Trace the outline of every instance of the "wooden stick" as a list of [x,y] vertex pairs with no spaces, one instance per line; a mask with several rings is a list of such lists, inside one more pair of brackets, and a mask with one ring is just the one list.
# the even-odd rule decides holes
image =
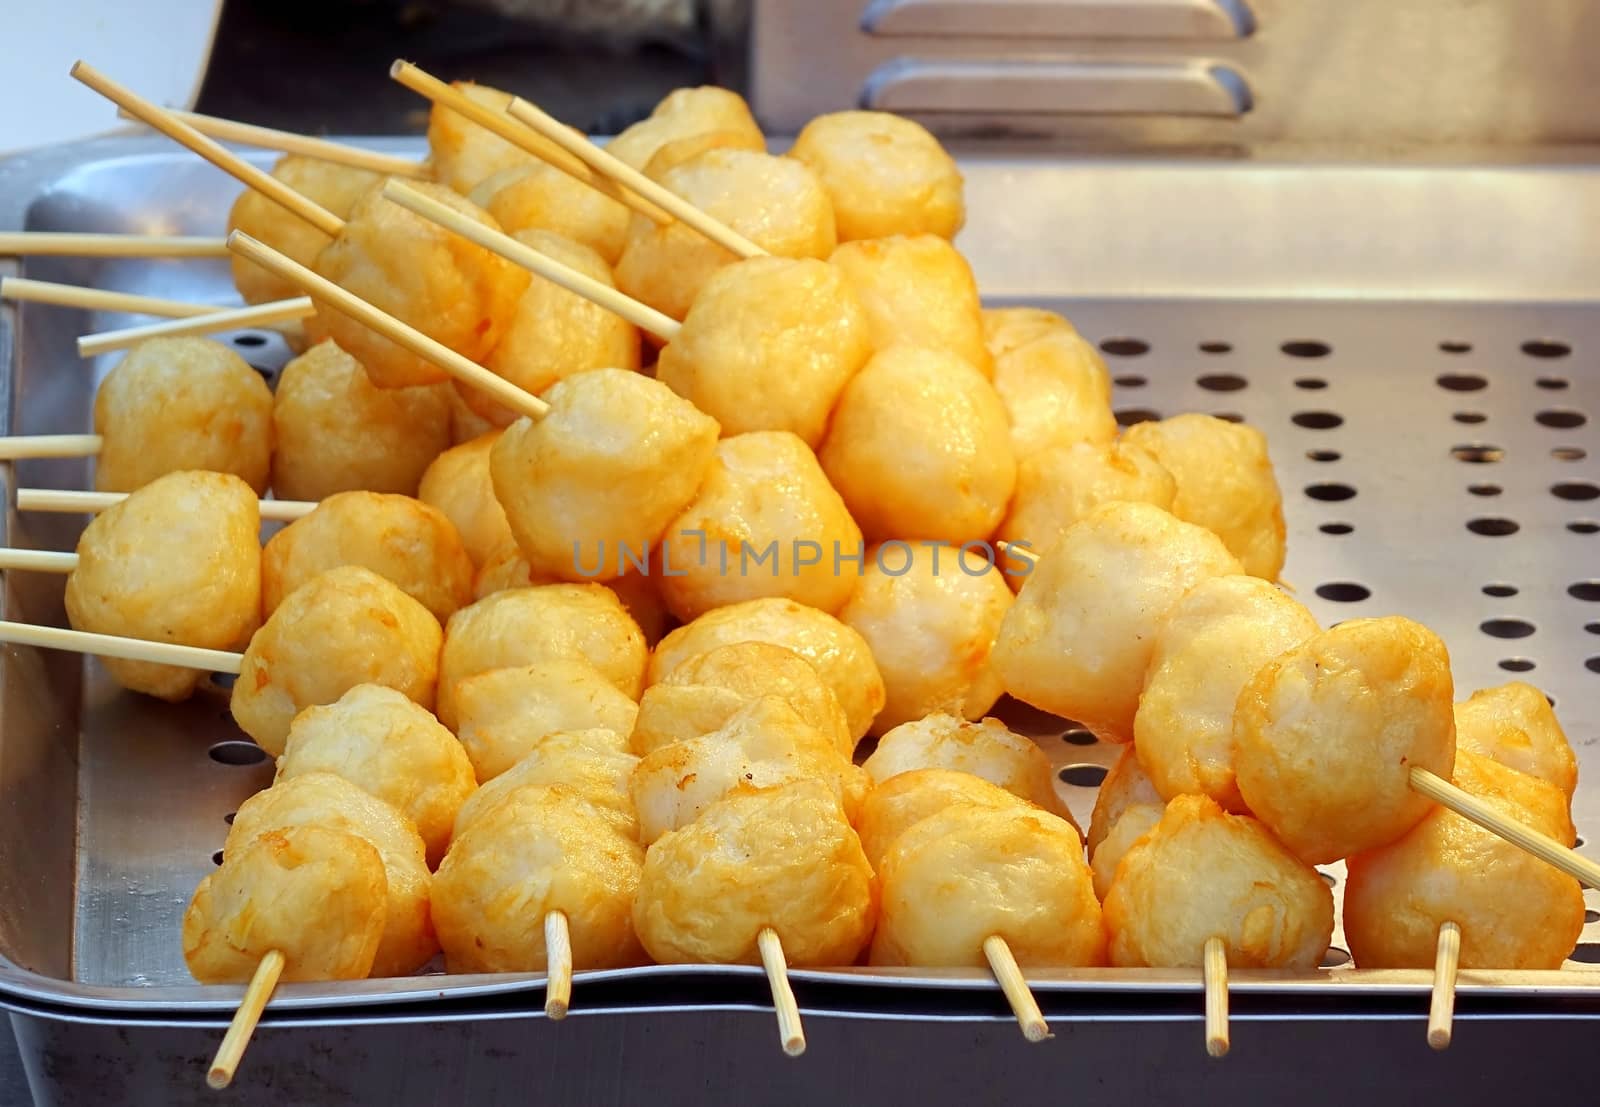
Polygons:
[[243,654],[235,652],[216,650],[52,627],[5,621],[0,621],[0,642],[162,664],[210,672],[238,674],[242,669]]
[[102,311],[150,315],[175,318],[188,318],[225,311],[226,307],[109,291],[60,283],[13,277],[0,278],[0,297],[15,301]]
[[1437,1051],[1446,1049],[1451,1043],[1456,984],[1459,965],[1461,930],[1454,921],[1445,921],[1439,929],[1427,1031],[1427,1040],[1430,1047]]
[[299,287],[314,297],[384,336],[417,356],[429,361],[459,380],[487,394],[504,406],[535,420],[543,418],[550,408],[545,402],[444,345],[244,233],[236,230],[227,239],[230,248]]
[[260,962],[237,1009],[207,1074],[207,1085],[219,1091],[229,1086],[267,1003],[274,991],[285,965],[285,957],[279,950],[270,950]]
[[92,456],[100,452],[103,442],[100,435],[50,435],[0,437],[0,460],[43,458],[72,458]]
[[136,94],[80,60],[75,63],[70,72],[73,77],[116,104],[134,117],[166,135],[330,236],[337,236],[344,225],[343,220],[264,171],[250,164],[166,110]]
[[1427,770],[1414,767],[1409,772],[1409,785],[1419,793],[1564,872],[1591,888],[1600,888],[1600,864],[1583,857],[1553,838],[1512,819],[1450,782]]
[[69,256],[200,258],[228,256],[225,241],[219,237],[50,232],[0,232],[0,256]]
[[518,97],[513,99],[507,109],[508,114],[608,178],[622,184],[650,200],[693,229],[742,258],[767,256],[767,251],[613,155],[572,131],[531,103]]
[[1225,1057],[1230,1048],[1226,946],[1221,937],[1210,937],[1204,946],[1203,975],[1205,994],[1205,1032],[1207,1053],[1214,1058]]
[[[411,159],[377,152],[300,134],[176,109],[168,109],[170,114],[202,134],[218,140],[303,156],[387,175],[424,179],[430,176],[428,167]],[[125,109],[119,109],[119,115],[131,119],[137,118]]]
[[1030,1042],[1037,1043],[1053,1037],[1038,1005],[1006,941],[997,934],[984,939],[983,950],[992,971],[1015,1015],[1025,1037]]
[[570,1006],[573,966],[569,926],[565,912],[554,910],[545,915],[544,923],[547,969],[545,1013],[552,1020],[565,1019]]
[[0,570],[11,569],[68,574],[77,569],[78,555],[74,552],[51,551],[0,547]]
[[[129,493],[22,488],[17,491],[17,510],[62,513],[94,513],[111,507],[125,499]],[[266,499],[259,502],[261,519],[277,521],[292,521],[308,514],[319,506],[318,502],[289,500]],[[0,449],[8,440],[0,439]]]
[[501,112],[497,112],[473,100],[465,94],[409,62],[397,59],[390,68],[391,78],[430,101],[457,113],[571,177],[659,224],[672,223],[672,216],[658,206],[604,177],[591,173],[580,160],[561,149],[533,142],[528,130]]
[[667,341],[674,339],[682,326],[677,321],[603,283],[575,270],[520,242],[473,219],[401,182],[392,180],[383,187],[385,197],[425,218],[614,313],[631,323]]
[[788,1056],[797,1057],[805,1052],[806,1042],[797,1003],[788,978],[786,961],[779,935],[770,927],[764,927],[758,934],[758,947],[773,999],[777,1017],[782,1048]]
[[79,355],[86,358],[129,347],[152,338],[205,335],[230,330],[251,327],[266,327],[307,317],[316,311],[311,297],[301,296],[247,307],[211,312],[207,314],[82,336],[76,341]]

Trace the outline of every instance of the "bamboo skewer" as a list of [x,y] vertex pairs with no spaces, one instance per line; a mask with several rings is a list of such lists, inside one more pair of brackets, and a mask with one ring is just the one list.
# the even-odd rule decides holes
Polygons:
[[0,548],[0,570],[21,570],[68,574],[76,570],[79,558],[75,552],[38,550],[14,548]]
[[229,1086],[267,1003],[274,991],[285,965],[283,952],[271,950],[261,959],[207,1073],[207,1085],[219,1091]]
[[0,620],[0,642],[189,668],[207,672],[238,674],[242,669],[243,653],[216,650],[45,626]]
[[[27,488],[17,490],[17,510],[62,513],[94,513],[111,507],[125,499],[129,493]],[[264,499],[259,502],[261,519],[276,521],[292,521],[308,514],[320,505],[315,501]],[[25,439],[0,439],[0,452],[7,444]]]
[[573,966],[570,932],[566,915],[563,911],[553,910],[544,917],[544,930],[547,964],[545,1014],[552,1020],[565,1019],[570,1006]]
[[1459,966],[1461,931],[1454,921],[1445,921],[1439,930],[1427,1030],[1427,1040],[1430,1047],[1437,1051],[1445,1050],[1451,1043],[1456,984]]
[[1413,767],[1408,776],[1413,790],[1546,862],[1591,888],[1600,888],[1600,865],[1580,855],[1557,840],[1505,816],[1478,798],[1432,772]]
[[205,258],[227,257],[227,251],[222,237],[58,232],[0,232],[0,256],[41,256]]
[[102,311],[179,318],[197,317],[229,310],[223,306],[202,304],[23,278],[0,277],[0,297],[15,301]]
[[1203,973],[1205,1004],[1205,1031],[1206,1049],[1209,1056],[1219,1058],[1226,1056],[1230,1048],[1229,1011],[1226,946],[1222,938],[1213,936],[1206,941],[1203,957]]
[[315,313],[315,306],[310,297],[302,296],[240,308],[213,311],[200,315],[82,336],[77,341],[78,356],[86,358],[129,347],[153,338],[203,335],[247,327],[267,327],[304,318]]
[[779,935],[770,927],[763,927],[758,934],[758,947],[773,999],[783,1051],[789,1056],[798,1057],[805,1052],[806,1042],[798,1006],[788,977],[786,960]]
[[1027,1041],[1037,1043],[1053,1037],[1032,992],[1006,941],[998,935],[992,935],[984,940],[983,950],[991,969],[1015,1016]]
[[92,456],[99,452],[103,444],[102,436],[89,434],[63,434],[57,435],[16,436],[0,438],[0,460],[10,460],[44,458],[74,458]]
[[[306,135],[175,109],[168,109],[171,115],[204,135],[222,141],[298,155],[387,175],[426,179],[430,174],[427,166],[411,159],[372,151]],[[138,119],[125,109],[119,109],[119,116],[129,119]]]

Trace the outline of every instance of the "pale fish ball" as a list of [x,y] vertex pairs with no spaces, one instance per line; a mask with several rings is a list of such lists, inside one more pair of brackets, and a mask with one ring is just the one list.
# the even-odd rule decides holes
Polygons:
[[[331,237],[257,191],[247,188],[233,202],[226,225],[227,232],[242,231],[309,268]],[[342,219],[347,217],[359,198],[382,179],[375,171],[336,164],[311,157],[289,154],[278,159],[270,174],[294,191]],[[234,284],[247,305],[298,297],[304,293],[300,287],[238,254],[232,254],[230,262]]]
[[1319,626],[1310,611],[1269,582],[1247,575],[1212,578],[1198,585],[1174,606],[1159,628],[1134,724],[1136,754],[1164,799],[1187,793],[1203,793],[1234,814],[1250,814],[1234,780],[1233,719],[1238,694],[1265,664],[1318,632]]
[[552,410],[541,421],[520,420],[505,431],[491,450],[490,466],[495,496],[503,506],[512,531],[535,573],[560,579],[606,581],[622,575],[635,557],[643,562],[669,523],[693,498],[710,467],[719,433],[717,423],[659,382],[634,372],[607,369],[577,374],[555,384],[545,396]]
[[[78,565],[67,579],[64,601],[69,622],[77,630],[214,649],[242,649],[261,622],[260,516],[256,493],[239,477],[211,472],[176,472],[159,477],[92,519],[77,542]],[[197,670],[145,662],[107,658],[102,661],[121,686],[173,702],[189,698],[205,674]]]
[[1032,806],[1016,795],[969,772],[940,768],[927,768],[904,772],[874,786],[867,796],[855,824],[865,853],[875,872],[880,871],[884,855],[903,833],[923,820],[957,804],[1001,810],[1026,811]]
[[[1349,858],[1344,903],[1344,925],[1353,958],[1361,968],[1432,968],[1440,926],[1448,920],[1460,927],[1460,967],[1467,969],[1558,969],[1574,948],[1586,921],[1582,887],[1573,877],[1443,807],[1434,806],[1417,825],[1396,841]],[[1454,782],[1502,815],[1570,846],[1575,836],[1564,793],[1558,787],[1462,749],[1457,751]]]
[[1525,682],[1515,681],[1496,687],[1479,690],[1454,706],[1457,748],[1491,758],[1504,765],[1553,784],[1570,799],[1575,791],[1578,773],[1576,757],[1545,693]]
[[[615,593],[643,633],[647,644],[652,647],[674,622],[661,596],[654,573],[629,572],[606,582],[604,586]],[[486,561],[474,578],[473,591],[474,599],[480,599],[499,591],[560,582],[557,578],[535,574],[526,557],[511,538]]]
[[764,148],[764,138],[747,104],[737,93],[713,85],[675,89],[657,104],[649,117],[626,128],[607,145],[607,151],[634,168],[643,171],[657,152],[664,146],[675,141],[714,131],[725,131],[744,136],[754,150]]
[[356,685],[332,704],[308,707],[292,721],[283,754],[278,760],[275,780],[282,781],[317,772],[333,773],[394,806],[414,824],[425,845],[429,866],[436,866],[449,843],[457,812],[477,788],[472,766],[460,742],[427,711],[397,691],[376,685]]
[[274,829],[237,849],[200,882],[183,917],[181,941],[186,965],[194,977],[203,984],[242,984],[251,980],[264,956],[276,949],[286,960],[280,980],[291,982],[362,979],[369,974],[384,934],[387,906],[387,879],[379,852],[360,836],[320,826],[309,825]]
[[1044,309],[1025,307],[986,308],[981,311],[981,322],[986,349],[996,361],[1012,351],[1048,334],[1076,334],[1076,328],[1064,315]]
[[391,581],[442,621],[471,600],[473,566],[457,531],[442,511],[404,495],[356,491],[335,494],[273,536],[262,550],[263,606],[268,616],[282,603],[285,597],[319,574],[342,565],[360,565]]
[[1285,559],[1286,535],[1281,494],[1267,450],[1266,437],[1255,428],[1202,414],[1191,413],[1135,425],[1127,430],[1127,440],[1148,449],[1173,474],[1177,486],[1172,511],[1181,519],[1209,528],[1220,537],[1250,574],[1276,581]]
[[499,592],[459,610],[448,622],[440,659],[438,717],[447,727],[457,728],[456,686],[466,678],[493,670],[560,660],[586,661],[602,673],[617,690],[635,702],[642,691],[648,653],[642,634],[613,592],[599,585],[555,584]]
[[988,378],[994,369],[984,338],[977,284],[967,260],[944,238],[923,234],[847,242],[833,252],[830,259],[842,272],[864,308],[872,347],[878,352],[901,344],[948,351]]
[[455,527],[475,565],[480,566],[508,544],[515,542],[504,511],[495,495],[490,470],[490,453],[501,432],[496,430],[443,451],[427,468],[419,483],[417,498],[443,513]]
[[[314,269],[321,276],[471,360],[482,362],[500,341],[531,278],[524,269],[387,199],[377,186],[359,199],[338,236],[316,258]],[[431,384],[449,379],[445,371],[333,308],[319,303],[317,314],[307,325],[312,338],[331,338],[363,365],[376,386],[392,388]],[[408,186],[495,231],[500,227],[486,212],[443,185],[414,181]]]
[[[463,194],[470,192],[482,181],[500,171],[537,162],[544,156],[528,152],[436,101],[430,111],[427,132],[431,166],[436,177],[441,183]],[[512,99],[512,94],[489,86],[457,81],[451,83],[454,89],[479,105],[497,114],[505,112]],[[529,130],[526,136],[528,142],[551,157],[561,157],[559,147]]]
[[573,967],[579,970],[615,968],[642,962],[642,951],[633,932],[632,909],[643,863],[643,851],[637,842],[615,831],[582,800],[561,788],[520,788],[476,820],[453,845],[435,879],[434,918],[450,972],[542,972],[548,967],[543,920],[557,910],[567,917]]
[[1054,789],[1054,775],[1047,755],[1031,740],[1012,731],[997,719],[987,718],[975,723],[947,714],[936,714],[899,725],[882,736],[875,751],[862,764],[874,783],[880,785],[903,773],[926,768],[943,768],[972,773],[1057,816],[1072,820],[1066,806]]
[[763,136],[736,129],[717,129],[688,135],[665,142],[651,156],[642,171],[650,178],[658,179],[661,174],[712,149],[736,149],[765,152],[766,146]]
[[1054,444],[1033,452],[1018,454],[1017,484],[1009,512],[999,528],[999,537],[1008,542],[1026,544],[1037,555],[1050,551],[1066,528],[1102,504],[1117,501],[1137,501],[1170,510],[1176,486],[1172,476],[1149,452],[1127,442],[1086,443]]
[[1240,573],[1240,566],[1215,535],[1146,503],[1114,502],[1098,507],[1064,532],[1054,548],[1033,567],[1003,622],[990,658],[1010,694],[1048,712],[1078,721],[1104,739],[1123,743],[1132,740],[1134,717],[1157,630],[1175,603],[1191,588],[1210,577]]
[[839,613],[839,618],[866,638],[885,682],[886,701],[872,728],[877,734],[937,712],[977,719],[994,705],[1004,689],[989,660],[991,646],[1013,598],[1003,573],[991,563],[988,549],[973,552],[942,544],[918,543],[870,550],[855,590]]
[[261,376],[227,346],[201,337],[153,338],[138,344],[111,369],[97,390],[93,408],[93,429],[103,440],[94,465],[96,490],[130,492],[165,474],[189,469],[236,474],[260,494],[267,490],[273,448],[272,395]]
[[1044,811],[1007,809],[957,803],[911,826],[887,849],[878,872],[881,883],[880,919],[871,948],[872,964],[954,967],[987,965],[983,942],[993,935],[1004,940],[1019,964],[1026,967],[1103,966],[1106,958],[1106,932],[1077,829]]
[[707,808],[693,823],[663,836],[648,851],[634,906],[634,925],[647,953],[659,963],[701,962],[759,964],[758,935],[768,927],[777,933],[790,967],[839,966],[853,964],[870,939],[877,913],[877,883],[857,838],[827,785],[806,779],[774,788],[751,789],[733,794]]
[[1097,896],[1103,901],[1114,879],[1118,864],[1132,845],[1158,824],[1165,810],[1164,802],[1140,764],[1134,746],[1127,746],[1123,750],[1098,790],[1087,839],[1087,846]]
[[963,178],[954,160],[924,126],[900,116],[877,111],[842,111],[814,117],[800,132],[787,155],[809,164],[822,180],[835,209],[841,241],[926,233],[952,239],[965,222]]
[[375,978],[408,975],[430,959],[438,949],[429,910],[432,876],[426,864],[425,847],[414,825],[398,809],[332,773],[316,773],[278,782],[245,801],[237,812],[224,845],[224,865],[232,852],[241,851],[260,836],[285,827],[316,826],[351,833],[371,844],[381,857],[386,879],[387,903],[382,937],[369,974]]
[[814,448],[822,441],[831,409],[847,383],[865,364],[871,352],[864,311],[838,268],[812,258],[759,257],[732,263],[711,276],[689,309],[681,330],[661,352],[656,377],[718,421],[726,435],[757,431],[790,431]]
[[438,677],[442,632],[437,620],[425,607],[380,575],[358,566],[342,566],[321,574],[288,595],[249,642],[232,692],[229,709],[240,728],[274,757],[283,753],[292,719],[306,707],[335,702],[353,686],[377,683],[397,690],[426,709],[433,707]]
[[1233,733],[1237,786],[1248,808],[1298,856],[1315,865],[1392,842],[1422,819],[1434,804],[1408,786],[1411,769],[1422,769],[1450,779],[1455,750],[1450,663],[1444,644],[1429,628],[1398,616],[1350,620],[1294,646],[1261,668],[1242,688],[1235,711]]
[[482,180],[469,194],[469,199],[487,211],[508,234],[537,229],[549,231],[584,245],[596,252],[608,266],[614,266],[621,255],[630,218],[629,209],[598,189],[549,164],[536,161],[502,170]]
[[875,355],[844,389],[818,458],[869,540],[934,540],[958,543],[989,538],[1004,517],[1016,481],[1016,465],[1003,406],[988,379],[948,351],[898,345]]
[[852,739],[860,739],[884,704],[886,698],[883,680],[868,644],[860,634],[823,611],[788,600],[762,598],[713,610],[666,635],[653,651],[647,675],[647,686],[661,682],[680,665],[719,646],[746,641],[765,642],[792,650],[811,663],[835,694],[846,715]]
[[1109,446],[1117,437],[1118,427],[1111,405],[1111,378],[1095,346],[1076,334],[1056,329],[995,357],[993,381],[1008,416],[1012,446],[1020,459],[1056,446],[1085,442]]
[[454,685],[458,736],[471,761],[479,784],[487,784],[530,755],[547,736],[555,733],[607,731],[616,736],[613,744],[619,752],[625,749],[639,709],[634,700],[618,689],[607,676],[585,659],[552,659],[528,665],[494,669],[465,678]]
[[638,819],[629,792],[629,781],[640,758],[617,747],[617,734],[606,729],[555,732],[542,737],[521,760],[477,789],[461,806],[455,819],[454,834],[458,837],[513,792],[526,787],[560,786],[576,794],[620,833],[632,839],[639,839]]
[[[771,254],[786,257],[827,259],[837,244],[833,210],[821,183],[811,169],[799,162],[754,151],[723,147],[710,149],[665,170],[656,177],[658,183]],[[677,220],[659,224],[635,214],[614,276],[620,290],[680,321],[714,272],[736,260],[735,254]]]

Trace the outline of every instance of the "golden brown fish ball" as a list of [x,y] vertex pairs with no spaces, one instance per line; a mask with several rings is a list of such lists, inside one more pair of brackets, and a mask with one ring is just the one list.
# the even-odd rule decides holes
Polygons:
[[[604,586],[615,593],[644,634],[647,645],[653,646],[663,636],[672,620],[657,587],[657,577],[651,573],[630,572],[606,582]],[[498,591],[561,582],[549,576],[536,576],[526,557],[512,539],[508,539],[506,544],[487,560],[474,578],[473,593],[475,599],[482,599]]]
[[474,823],[515,791],[527,787],[561,786],[579,796],[620,833],[629,838],[639,839],[639,823],[629,792],[629,781],[640,758],[618,748],[616,733],[602,729],[550,733],[541,738],[524,758],[477,789],[461,806],[454,823],[454,835],[459,838]]
[[816,259],[761,257],[731,263],[711,276],[687,313],[681,331],[660,353],[657,378],[718,421],[724,434],[779,430],[793,432],[813,449],[822,441],[831,409],[846,384],[866,362],[871,352],[864,312],[839,269]]
[[1147,451],[1125,442],[1100,443],[1078,442],[1070,445],[1054,444],[1034,452],[1018,454],[1017,486],[1008,513],[999,530],[999,537],[1007,542],[1026,543],[1038,555],[1052,548],[1066,529],[1101,504],[1117,501],[1137,501],[1170,510],[1176,485],[1170,473]]
[[[657,182],[771,254],[783,257],[827,259],[837,245],[833,209],[820,181],[810,168],[794,160],[754,151],[725,147],[710,149],[657,174]],[[737,259],[735,254],[679,221],[658,224],[641,215],[634,216],[614,275],[620,290],[681,321],[713,273]]]
[[615,733],[615,748],[624,750],[639,709],[634,700],[618,689],[607,675],[582,658],[566,658],[485,671],[456,682],[454,690],[458,737],[470,758],[479,783],[485,785],[530,755],[547,735],[565,732],[584,732],[601,729]]
[[1049,812],[1071,820],[1065,804],[1056,793],[1049,759],[1033,741],[1008,729],[999,719],[987,718],[975,723],[948,714],[936,714],[898,726],[883,735],[873,753],[862,764],[875,784],[882,784],[901,774],[924,768],[943,768],[971,773],[1016,795]]
[[928,768],[903,772],[873,787],[864,801],[855,825],[865,853],[875,872],[880,871],[885,853],[906,830],[935,814],[957,804],[1002,810],[1025,811],[1031,809],[1027,801],[969,772],[940,768]]
[[879,352],[897,345],[912,345],[948,351],[988,378],[994,368],[984,340],[977,284],[967,261],[946,239],[934,235],[920,234],[847,242],[833,252],[830,259],[843,273],[865,310],[871,344]]
[[472,599],[472,563],[456,530],[446,515],[429,505],[403,495],[356,491],[337,493],[274,535],[262,550],[263,606],[269,616],[288,595],[322,572],[344,565],[360,565],[391,581],[443,621]]
[[710,467],[719,433],[717,423],[659,382],[634,372],[606,368],[564,378],[547,391],[550,413],[537,423],[521,419],[503,433],[491,450],[490,465],[495,495],[504,509],[513,534],[535,573],[567,580],[611,580],[644,560],[669,523],[693,498]]
[[574,969],[609,969],[638,963],[643,959],[630,916],[644,858],[639,843],[615,831],[575,794],[557,787],[518,789],[476,819],[451,848],[436,876],[433,912],[450,972],[540,972],[547,967],[543,918],[555,910],[567,916]]
[[386,579],[360,566],[341,566],[313,578],[286,597],[248,644],[231,696],[230,709],[240,728],[273,756],[282,755],[292,720],[303,708],[334,702],[355,685],[376,684],[394,688],[424,708],[433,708],[443,633],[430,611]]
[[139,343],[111,369],[97,390],[93,408],[93,428],[103,441],[94,466],[96,490],[130,492],[169,472],[203,470],[238,475],[260,495],[267,489],[273,448],[272,395],[261,376],[227,346],[201,337],[154,338]]
[[758,934],[769,926],[779,935],[788,964],[799,967],[852,965],[871,937],[877,909],[876,881],[854,833],[827,785],[806,779],[778,787],[737,792],[708,807],[694,822],[659,839],[649,848],[634,905],[634,925],[647,952],[657,962],[759,963]]
[[626,128],[606,145],[609,152],[635,169],[643,171],[657,152],[664,146],[675,141],[714,131],[724,131],[744,136],[754,150],[764,148],[764,138],[747,104],[737,93],[713,85],[675,89],[657,104],[649,117]]
[[648,654],[642,635],[614,593],[599,585],[555,584],[499,592],[461,609],[448,621],[440,663],[438,717],[453,730],[460,722],[456,707],[456,687],[466,678],[493,670],[560,660],[585,661],[601,672],[616,689],[635,702],[642,689]]
[[417,498],[442,512],[454,525],[475,565],[480,566],[506,546],[515,542],[504,511],[495,495],[490,470],[490,453],[501,432],[495,430],[444,451],[428,466],[419,483]]
[[276,949],[286,960],[280,980],[292,982],[361,979],[370,973],[385,930],[388,882],[379,852],[359,835],[312,824],[271,830],[227,855],[222,866],[200,882],[182,920],[182,945],[187,968],[198,981],[208,984],[249,982],[266,954]]
[[[482,362],[501,339],[530,280],[528,271],[387,199],[376,186],[356,203],[339,235],[317,256],[314,268],[318,274],[471,360]],[[331,338],[364,366],[374,385],[393,388],[439,383],[449,379],[445,371],[333,308],[319,303],[317,315],[306,324],[312,338]],[[500,227],[487,213],[444,185],[413,181],[409,186],[495,231]]]
[[765,642],[792,650],[810,662],[833,691],[847,717],[852,738],[860,739],[886,700],[882,676],[863,636],[823,611],[788,600],[763,598],[716,609],[667,634],[652,653],[646,685],[659,683],[686,661],[723,645],[748,641]]
[[965,222],[962,176],[951,156],[923,126],[903,117],[876,111],[842,111],[814,117],[800,132],[787,155],[810,165],[819,175],[835,208],[840,242],[926,233],[952,239]]
[[1457,749],[1488,757],[1504,765],[1555,785],[1570,799],[1576,788],[1578,769],[1576,757],[1547,697],[1540,690],[1524,682],[1516,681],[1478,691],[1454,706]]
[[1215,535],[1146,503],[1114,502],[1098,507],[1069,528],[1024,578],[1021,590],[1003,622],[991,656],[1009,693],[1039,708],[1075,720],[1108,741],[1131,741],[1134,717],[1157,630],[1175,603],[1193,587],[1207,578],[1242,572],[1238,563]]
[[661,539],[662,562],[657,584],[668,607],[679,619],[690,620],[714,608],[765,597],[786,597],[831,612],[838,610],[857,584],[855,573],[841,570],[839,556],[860,557],[863,535],[810,448],[801,439],[783,430],[736,435],[716,443],[713,461],[695,497],[667,527]]
[[[430,112],[427,133],[431,166],[437,180],[462,194],[470,192],[483,180],[500,171],[536,162],[537,157],[440,103],[435,102]],[[451,83],[453,88],[481,106],[497,113],[505,112],[511,101],[511,94],[489,86],[457,81]],[[552,151],[558,149],[546,139],[530,132],[528,140],[541,149]]]
[[459,741],[428,712],[397,691],[376,685],[357,685],[331,704],[306,708],[292,721],[283,755],[278,759],[276,781],[288,780],[311,773],[333,773],[394,806],[415,825],[426,846],[428,863],[436,866],[449,843],[458,810],[477,787],[472,766]]
[[[246,188],[235,201],[228,216],[227,231],[240,230],[310,268],[320,251],[331,242],[330,236],[255,190]],[[284,156],[275,163],[270,174],[293,190],[340,218],[346,218],[361,196],[382,180],[379,173],[293,154]],[[233,281],[245,303],[255,304],[301,296],[303,289],[238,254],[230,256]]]
[[1132,845],[1159,822],[1165,810],[1164,802],[1140,764],[1133,745],[1124,748],[1098,789],[1086,842],[1097,895],[1103,900],[1113,880],[1118,863]]
[[[1427,968],[1433,966],[1439,928],[1447,920],[1460,926],[1460,967],[1472,969],[1557,969],[1572,951],[1584,925],[1585,908],[1581,885],[1570,876],[1477,825],[1437,805],[1399,840],[1349,858],[1344,901],[1344,925],[1353,958],[1361,968]],[[1458,749],[1454,782],[1505,816],[1570,846],[1575,837],[1565,795],[1555,786],[1467,751]]]
[[1034,307],[1010,307],[1006,308],[986,308],[981,311],[981,321],[985,344],[990,354],[996,361],[1014,350],[1048,334],[1076,334],[1076,328],[1066,317],[1058,313]]
[[984,941],[992,935],[1003,938],[1020,965],[1032,967],[1098,966],[1106,962],[1106,932],[1077,829],[1044,811],[997,808],[960,803],[947,807],[910,827],[887,849],[878,872],[881,883],[880,917],[870,953],[874,965],[985,966]]
[[822,466],[870,540],[928,539],[958,543],[989,538],[1004,517],[1015,484],[1016,468],[1004,409],[991,384],[968,364],[948,351],[912,346],[897,346],[876,354],[846,387],[834,411],[829,432],[819,452]]
[[1315,865],[1394,841],[1429,813],[1432,802],[1408,786],[1413,767],[1450,779],[1455,751],[1451,675],[1446,647],[1430,629],[1400,616],[1351,620],[1313,636],[1268,662],[1244,685],[1235,708],[1233,736],[1237,785],[1248,808],[1298,856]]
[[643,693],[631,737],[631,748],[641,757],[671,743],[693,738],[720,729],[741,709],[763,696],[776,696],[788,703],[806,723],[830,739],[843,757],[852,757],[856,741],[837,697],[811,662],[792,650],[765,642],[745,641],[718,646],[684,662]]
[[414,495],[424,471],[450,444],[450,403],[446,384],[382,390],[372,384],[363,366],[331,341],[322,341],[286,364],[279,377],[271,410],[276,442],[270,466],[273,492],[283,499],[319,500],[340,492],[360,490]]
[[661,174],[711,149],[736,149],[765,152],[766,144],[761,134],[734,129],[718,129],[691,134],[665,142],[651,156],[642,171],[654,180]]
[[416,970],[438,951],[429,909],[432,876],[427,866],[424,844],[414,825],[398,809],[333,773],[312,773],[281,781],[249,798],[238,810],[224,845],[224,865],[232,852],[241,851],[262,835],[287,827],[314,826],[341,831],[362,838],[377,850],[384,868],[387,899],[383,932],[370,972],[373,977],[403,976]]
[[[91,520],[77,543],[78,565],[67,579],[64,601],[69,622],[77,630],[222,650],[242,649],[261,622],[260,514],[256,493],[239,477],[212,472],[173,472],[152,481]],[[117,682],[128,689],[171,701],[189,698],[204,675],[201,671],[146,662],[106,658],[102,661]]]
[[1172,473],[1177,485],[1172,511],[1181,519],[1209,528],[1220,537],[1250,574],[1276,581],[1285,559],[1286,542],[1282,500],[1263,434],[1255,428],[1191,412],[1164,420],[1137,424],[1127,430],[1126,440],[1147,449]]
[[591,248],[609,266],[614,266],[620,256],[629,223],[629,209],[600,190],[547,163],[536,161],[503,169],[482,180],[469,194],[469,199],[487,211],[509,235],[534,229],[545,230]]
[[1257,577],[1237,575],[1204,580],[1178,602],[1158,629],[1134,725],[1136,756],[1166,800],[1183,793],[1205,793],[1231,813],[1250,814],[1234,780],[1233,719],[1238,694],[1265,664],[1318,632],[1319,626],[1309,611],[1274,585]]
[[1111,406],[1111,378],[1096,348],[1076,333],[1055,328],[996,357],[992,381],[1008,415],[1012,447],[1020,459],[1040,453],[1054,446],[1087,442],[1107,446],[1115,441],[1118,428]]

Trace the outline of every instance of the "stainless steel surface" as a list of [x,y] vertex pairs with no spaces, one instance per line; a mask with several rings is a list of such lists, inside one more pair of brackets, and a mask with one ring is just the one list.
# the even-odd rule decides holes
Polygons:
[[1250,110],[1250,89],[1235,70],[1207,61],[1110,62],[1094,61],[1001,62],[965,59],[900,59],[880,65],[868,78],[862,90],[862,106],[907,115],[956,111],[1029,114],[1163,115],[1237,117]]
[[1253,14],[1244,0],[964,0],[870,0],[860,18],[860,30],[875,36],[950,36],[984,37],[1003,27],[1011,35],[1045,38],[1154,39],[1229,39],[1247,36],[1256,28]]

